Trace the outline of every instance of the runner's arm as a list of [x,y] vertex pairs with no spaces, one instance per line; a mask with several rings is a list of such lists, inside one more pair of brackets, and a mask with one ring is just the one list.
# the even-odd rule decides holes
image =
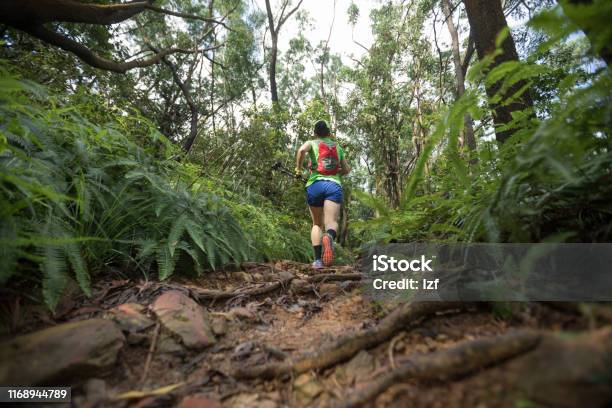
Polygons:
[[307,140],[298,150],[296,156],[296,165],[295,170],[296,174],[299,174],[302,170],[303,162],[305,154],[309,151],[310,147],[310,144]]

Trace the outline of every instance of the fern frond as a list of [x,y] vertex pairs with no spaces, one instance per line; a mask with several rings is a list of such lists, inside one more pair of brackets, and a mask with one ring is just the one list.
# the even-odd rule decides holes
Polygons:
[[69,280],[68,267],[64,251],[61,247],[53,246],[45,246],[41,248],[41,253],[43,260],[40,266],[43,276],[42,292],[44,300],[49,309],[53,311],[56,307],[61,295],[66,287]]
[[79,245],[73,243],[64,246],[64,250],[67,257],[75,273],[76,278],[79,285],[81,289],[87,296],[91,296],[91,278],[81,254]]
[[166,243],[159,247],[156,253],[156,257],[158,268],[159,279],[164,280],[170,277],[174,273],[176,259],[172,254],[169,245]]
[[187,220],[188,220],[186,215],[180,215],[172,224],[167,238],[171,256],[174,256],[175,248],[184,232],[186,228],[187,224]]

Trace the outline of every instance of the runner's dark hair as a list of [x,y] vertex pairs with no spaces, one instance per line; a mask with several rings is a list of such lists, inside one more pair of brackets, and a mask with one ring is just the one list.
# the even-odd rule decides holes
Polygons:
[[319,136],[320,137],[330,136],[330,130],[328,125],[326,121],[324,120],[320,120],[315,123],[314,130],[315,135]]

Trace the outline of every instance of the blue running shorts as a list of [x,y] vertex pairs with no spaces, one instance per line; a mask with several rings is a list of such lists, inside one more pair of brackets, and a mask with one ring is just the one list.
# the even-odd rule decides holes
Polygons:
[[315,182],[306,188],[307,204],[312,207],[322,207],[326,199],[341,204],[343,200],[343,190],[340,184],[332,181],[324,180],[315,181]]

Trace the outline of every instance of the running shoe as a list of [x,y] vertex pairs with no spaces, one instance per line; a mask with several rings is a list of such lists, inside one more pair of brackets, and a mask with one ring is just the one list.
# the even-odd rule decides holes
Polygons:
[[311,265],[312,268],[315,269],[319,269],[324,268],[324,266],[322,260],[318,259],[319,260],[315,260]]
[[328,267],[332,265],[334,260],[334,256],[333,239],[329,234],[325,233],[322,238],[322,259],[324,266]]

